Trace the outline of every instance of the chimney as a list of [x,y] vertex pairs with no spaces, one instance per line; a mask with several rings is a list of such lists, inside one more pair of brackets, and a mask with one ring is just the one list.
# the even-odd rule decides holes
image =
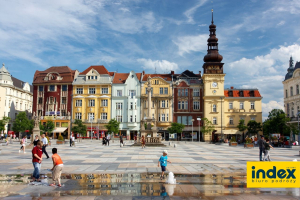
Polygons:
[[174,71],[171,71],[171,75],[174,75]]
[[234,89],[233,85],[232,87],[231,85],[230,89]]
[[143,71],[142,74],[145,75],[145,71]]
[[201,71],[199,71],[199,75],[201,76]]

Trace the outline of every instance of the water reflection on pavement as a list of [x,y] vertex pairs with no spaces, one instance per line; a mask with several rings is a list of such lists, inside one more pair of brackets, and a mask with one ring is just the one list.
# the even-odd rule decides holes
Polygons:
[[189,175],[179,174],[175,175],[177,181],[176,185],[167,184],[159,179],[159,174],[151,173],[133,173],[129,174],[63,174],[62,178],[62,182],[64,186],[60,188],[48,186],[47,181],[51,181],[50,174],[48,174],[48,178],[44,178],[42,183],[30,184],[30,175],[13,175],[0,177],[0,199],[91,199],[252,199],[300,199],[299,188],[295,189],[254,189],[246,188],[246,176],[242,174],[228,175]]

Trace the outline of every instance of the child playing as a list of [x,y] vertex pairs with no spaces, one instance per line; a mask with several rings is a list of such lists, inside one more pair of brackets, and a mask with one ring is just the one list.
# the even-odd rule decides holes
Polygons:
[[62,171],[63,165],[63,163],[60,157],[57,153],[57,149],[55,148],[53,148],[52,151],[53,168],[51,169],[52,173],[52,175],[53,183],[49,185],[51,186],[55,186],[55,181],[59,182],[58,183],[57,187],[61,187],[61,181],[60,179]]
[[165,151],[164,149],[163,154],[160,158],[158,162],[158,168],[160,164],[161,165],[162,173],[160,177],[161,181],[164,177],[164,173],[166,170],[167,162],[172,163],[166,159],[168,159],[167,155],[168,153],[166,149]]
[[267,139],[265,144],[265,148],[264,159],[263,159],[265,162],[266,158],[270,161],[271,161],[270,158],[270,152],[269,154],[270,148],[274,149],[273,148],[269,143],[269,139]]

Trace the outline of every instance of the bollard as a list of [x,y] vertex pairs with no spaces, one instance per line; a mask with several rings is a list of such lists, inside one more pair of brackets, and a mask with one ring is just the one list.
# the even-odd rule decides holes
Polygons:
[[169,142],[169,146],[171,146],[171,142]]
[[177,144],[174,144],[174,148],[178,147],[177,146]]

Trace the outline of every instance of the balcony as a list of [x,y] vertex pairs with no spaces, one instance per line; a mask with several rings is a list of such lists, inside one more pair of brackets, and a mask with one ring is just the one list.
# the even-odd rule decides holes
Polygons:
[[290,122],[298,122],[298,118],[296,117],[290,117]]
[[127,122],[127,126],[132,126],[133,127],[137,126],[137,122]]

